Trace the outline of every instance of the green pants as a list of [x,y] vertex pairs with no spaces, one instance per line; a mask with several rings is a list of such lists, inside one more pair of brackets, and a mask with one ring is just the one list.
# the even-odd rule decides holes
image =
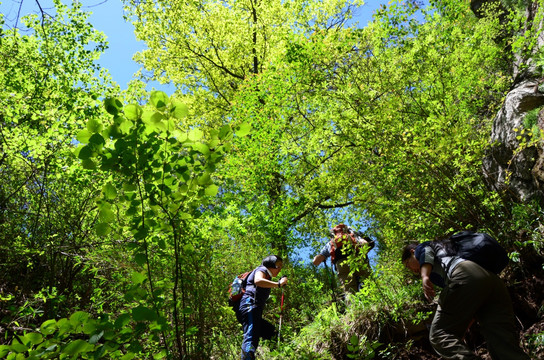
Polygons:
[[529,356],[525,354],[520,347],[511,300],[504,284],[498,276],[484,269],[472,261],[464,261],[455,268],[450,280],[440,295],[438,308],[432,323],[430,331],[430,340],[433,347],[443,359],[480,359],[467,346],[462,339],[472,319],[477,320],[487,344],[488,350],[493,360],[530,360]]
[[361,282],[369,276],[369,268],[366,263],[361,269],[355,271],[351,275],[351,269],[348,264],[347,260],[340,260],[335,265],[338,273],[338,277],[342,284],[345,293],[355,293],[359,290],[358,287]]

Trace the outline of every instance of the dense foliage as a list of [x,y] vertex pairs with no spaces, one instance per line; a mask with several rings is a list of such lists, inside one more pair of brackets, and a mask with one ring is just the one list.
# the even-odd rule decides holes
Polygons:
[[[92,29],[78,1],[70,8],[55,0],[56,16],[26,16],[27,33],[3,24],[0,37],[0,143],[0,314],[2,318],[0,358],[227,359],[238,357],[242,331],[226,301],[228,284],[237,274],[255,267],[270,252],[284,256],[289,285],[285,290],[281,342],[261,343],[260,354],[265,359],[400,358],[414,349],[410,335],[429,318],[433,306],[422,302],[419,286],[401,267],[398,252],[407,239],[429,240],[463,228],[484,230],[496,236],[512,255],[511,274],[532,272],[528,264],[543,264],[542,204],[519,202],[490,184],[481,164],[488,151],[492,121],[513,81],[513,60],[543,65],[535,40],[542,13],[541,2],[531,4],[534,22],[522,21],[526,4],[507,4],[509,12],[490,7],[477,18],[465,1],[397,2],[382,6],[365,28],[351,22],[362,1],[148,1],[124,0],[137,37],[145,41],[148,49],[136,55],[146,77],[175,84],[176,93],[146,92],[137,80],[122,92],[96,63],[107,45],[104,35]],[[315,268],[307,262],[326,240],[326,230],[339,221],[358,227],[379,242],[372,256],[373,274],[345,307],[330,268]],[[520,148],[542,148],[537,111],[528,115]],[[273,290],[265,316],[273,323],[278,321],[280,293]],[[542,332],[523,340],[528,351],[542,351]],[[356,266],[360,259],[348,259]]]

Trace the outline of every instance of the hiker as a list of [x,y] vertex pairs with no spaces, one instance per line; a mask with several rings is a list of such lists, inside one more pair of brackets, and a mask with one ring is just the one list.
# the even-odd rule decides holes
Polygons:
[[281,288],[287,284],[287,278],[283,277],[277,281],[270,280],[277,276],[281,270],[283,265],[281,257],[274,255],[270,255],[263,260],[261,265],[254,269],[248,277],[244,295],[240,301],[239,312],[239,319],[243,328],[243,338],[241,358],[243,360],[255,359],[255,352],[261,338],[269,340],[275,335],[275,329],[274,325],[262,318],[265,303],[270,294],[271,288]]
[[449,249],[446,241],[428,241],[420,244],[412,243],[405,246],[402,256],[404,267],[421,276],[424,295],[431,302],[435,296],[434,284],[443,288],[438,301],[438,307],[431,325],[429,337],[432,346],[443,359],[479,359],[464,342],[463,338],[473,320],[478,321],[486,341],[491,358],[495,360],[524,360],[529,358],[519,346],[518,336],[515,326],[512,304],[507,290],[503,282],[494,272],[487,270],[475,262],[463,259]]
[[[330,255],[332,266],[333,264],[344,289],[344,293],[354,293],[358,291],[361,283],[370,273],[370,268],[366,254],[364,263],[359,265],[352,274],[351,269],[346,260],[353,251],[363,250],[368,252],[374,247],[375,242],[362,234],[343,224],[340,224],[330,229],[331,240],[326,243],[318,254],[313,258],[313,264],[317,266],[326,260]],[[346,245],[347,241],[351,244]]]

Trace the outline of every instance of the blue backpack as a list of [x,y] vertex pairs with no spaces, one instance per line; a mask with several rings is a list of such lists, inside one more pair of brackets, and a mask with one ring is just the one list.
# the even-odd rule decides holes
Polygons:
[[462,258],[475,262],[487,270],[492,272],[498,274],[508,265],[509,259],[508,255],[504,248],[492,237],[488,234],[468,231],[463,231],[452,235],[447,241],[451,247],[452,253]]

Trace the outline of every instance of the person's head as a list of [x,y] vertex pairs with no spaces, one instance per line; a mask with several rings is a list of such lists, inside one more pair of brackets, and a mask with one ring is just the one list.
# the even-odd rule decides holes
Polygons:
[[278,274],[281,270],[283,265],[283,261],[282,258],[276,255],[270,255],[263,259],[262,264],[264,266],[271,272],[273,276],[277,276]]
[[402,255],[402,262],[406,268],[407,268],[411,271],[416,274],[420,274],[420,265],[418,260],[416,259],[415,254],[415,250],[418,245],[417,243],[410,243],[404,247]]

